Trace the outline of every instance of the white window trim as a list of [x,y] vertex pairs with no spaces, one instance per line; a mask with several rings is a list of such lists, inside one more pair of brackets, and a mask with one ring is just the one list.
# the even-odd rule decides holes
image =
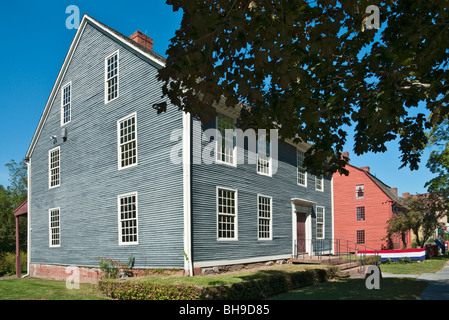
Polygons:
[[[236,137],[236,133],[235,126],[236,120],[224,114],[220,114],[226,117],[232,119],[234,123],[233,134],[233,144],[232,159],[233,159],[232,163],[224,161],[219,158],[219,142],[217,137],[215,137],[216,141],[215,148],[215,159],[216,163],[220,164],[229,165],[227,166],[237,167],[237,147],[235,141]],[[221,134],[218,127],[218,114],[215,118],[215,128],[217,132],[217,134],[219,133]]]
[[[136,192],[130,192],[132,193],[122,194],[117,196],[117,202],[118,224],[118,241],[120,246],[137,245],[139,244],[139,231],[138,206],[138,193]],[[123,198],[128,197],[130,196],[135,196],[136,200],[135,199],[136,205],[136,218],[137,237],[137,241],[129,242],[123,242],[122,239],[121,210],[121,206],[120,199]]]
[[[61,214],[60,207],[56,207],[58,208],[53,208],[49,209],[48,213],[49,213],[48,217],[49,225],[48,223],[49,229],[49,247],[53,248],[60,247],[61,245]],[[56,244],[52,244],[52,233],[51,218],[51,214],[53,210],[57,210],[58,212],[58,224],[59,244],[55,245]]]
[[[118,163],[118,170],[121,170],[137,166],[138,164],[138,137],[137,130],[138,132],[137,119],[137,113],[135,112],[122,118],[118,120],[117,121],[117,153],[118,159],[117,157]],[[123,121],[127,120],[133,117],[135,118],[135,132],[136,152],[136,162],[133,164],[125,166],[122,166],[120,136],[120,123]]]
[[[298,174],[299,165],[298,160],[299,152],[304,153],[304,152],[298,149],[296,149],[297,153],[296,154],[296,163],[297,161],[296,170],[296,175],[297,185],[308,188],[307,187],[307,172],[305,169],[304,177],[305,183],[303,184],[299,183]],[[303,168],[302,165],[301,168]]]
[[[104,98],[105,104],[107,104],[112,101],[113,101],[119,97],[119,72],[120,68],[119,59],[119,50],[116,50],[116,51],[109,55],[105,58],[104,78]],[[107,73],[108,73],[107,69],[108,59],[116,54],[117,56],[117,93],[116,97],[110,100],[108,100],[108,77]]]
[[[62,86],[61,89],[61,127],[71,122],[72,116],[71,117],[72,105],[72,83],[71,81]],[[70,116],[70,120],[66,122],[64,122],[64,89],[69,86],[70,86],[70,104],[69,102],[70,108],[70,113],[69,111]]]
[[[48,155],[48,183],[49,189],[51,189],[59,187],[61,184],[61,155],[60,146],[59,146],[49,150]],[[51,153],[56,150],[58,150],[59,156],[59,164],[58,162],[59,173],[58,184],[53,186],[51,184],[52,179],[51,164]]]
[[[319,191],[324,192],[324,177],[322,177],[320,178],[315,176],[315,190]],[[318,188],[317,185],[317,181],[320,180],[321,180],[321,188]]]
[[[355,189],[356,193],[356,199],[364,199],[365,192],[364,191],[364,184],[358,184],[360,185],[356,185]],[[361,188],[363,191],[363,195],[361,196],[358,195],[358,188],[356,187],[360,187],[359,186],[363,187]]]
[[[216,189],[216,235],[217,241],[238,241],[238,190],[225,187],[217,186]],[[234,238],[220,238],[219,235],[219,218],[218,220],[219,214],[219,213],[218,190],[220,189],[234,192],[235,196],[235,213],[234,224],[235,228],[234,233]],[[225,215],[227,214],[222,214]]]
[[[317,214],[316,221],[316,238],[319,239],[325,239],[325,207],[323,206],[316,206],[316,216]],[[323,216],[323,220],[322,224],[323,232],[322,237],[318,237],[318,208],[322,208]]]
[[[268,160],[268,173],[262,172],[264,171],[259,171],[259,141],[260,140],[256,139],[257,152],[256,157],[256,170],[257,174],[272,177],[272,146],[271,141],[270,139],[269,146],[269,156],[267,162]],[[265,139],[267,138],[267,135],[265,135]],[[267,143],[265,140],[265,145]],[[265,160],[267,159],[262,159]]]
[[[273,200],[271,196],[261,195],[263,194],[257,194],[257,218],[258,216],[257,222],[257,226],[258,240],[261,241],[272,241],[273,237],[273,231],[272,227],[273,223]],[[260,219],[259,210],[259,200],[261,197],[270,199],[270,209],[269,237],[267,238],[260,238],[259,233],[259,223]]]

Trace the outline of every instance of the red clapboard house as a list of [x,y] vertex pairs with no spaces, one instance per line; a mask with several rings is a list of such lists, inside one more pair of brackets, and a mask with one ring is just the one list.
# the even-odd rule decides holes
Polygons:
[[[348,163],[345,168],[350,172],[348,176],[337,173],[333,175],[334,198],[334,218],[335,238],[356,244],[362,250],[372,249],[377,250],[411,248],[411,236],[409,231],[404,237],[400,236],[394,236],[388,239],[384,239],[386,236],[387,221],[392,217],[393,212],[400,212],[406,210],[406,206],[403,198],[397,196],[397,188],[391,188],[370,173],[369,167],[356,167]],[[344,155],[349,158],[349,153],[345,152]],[[404,198],[410,194],[403,194]]]

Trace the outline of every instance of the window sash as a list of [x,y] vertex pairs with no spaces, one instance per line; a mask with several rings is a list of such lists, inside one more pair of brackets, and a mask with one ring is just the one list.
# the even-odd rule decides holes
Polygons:
[[304,157],[305,157],[304,153],[298,150],[297,151],[297,181],[298,185],[305,186],[307,186],[307,173],[304,167],[303,168],[304,161]]
[[322,176],[318,176],[320,177],[315,177],[315,189],[319,191],[324,191],[324,180]]
[[365,244],[365,230],[357,230],[356,237],[357,244]]
[[237,191],[229,189],[221,188],[217,188],[217,240],[237,240]]
[[122,195],[118,197],[119,239],[119,245],[130,244],[138,244],[138,206],[137,193],[132,193],[130,194]]
[[60,209],[58,208],[54,208],[49,210],[49,246],[52,247],[59,247],[60,245]]
[[258,135],[257,144],[257,173],[265,175],[271,176],[271,145],[269,140],[267,140],[267,136],[268,135],[264,134],[262,135]]
[[324,224],[325,220],[324,217],[325,213],[325,209],[326,208],[317,206],[316,209],[316,235],[317,239],[324,239],[325,235]]
[[136,114],[133,114],[118,121],[117,129],[118,133],[118,162],[119,169],[121,169],[133,166],[137,164],[137,123]]
[[270,197],[262,196],[258,195],[258,240],[272,240],[272,198]]
[[357,217],[357,221],[364,221],[365,219],[365,207],[357,207],[356,209]]
[[235,139],[234,134],[235,124],[235,120],[222,114],[218,114],[216,118],[216,127],[221,136],[221,139],[217,139],[216,154],[216,160],[219,162],[235,165]]
[[105,102],[109,102],[113,100],[118,97],[118,87],[119,65],[119,55],[118,50],[105,59]]
[[62,88],[61,93],[61,121],[62,125],[66,124],[71,121],[71,83],[68,83]]
[[356,199],[363,199],[364,197],[364,186],[363,184],[361,185],[356,185]]
[[49,151],[49,188],[59,187],[60,183],[60,146]]

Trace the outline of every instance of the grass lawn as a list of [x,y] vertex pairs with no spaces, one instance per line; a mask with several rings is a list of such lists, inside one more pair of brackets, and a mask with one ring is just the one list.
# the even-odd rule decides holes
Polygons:
[[439,271],[445,264],[449,260],[449,256],[441,256],[428,259],[426,259],[421,262],[414,261],[405,263],[406,262],[397,262],[381,263],[380,267],[383,273],[403,274],[412,274],[433,273]]
[[81,284],[79,289],[67,289],[65,281],[48,280],[33,278],[26,278],[22,279],[10,279],[0,280],[0,300],[103,300],[108,298],[103,296],[98,289],[99,286],[87,284]]
[[347,278],[329,281],[312,286],[306,287],[288,292],[271,298],[270,300],[416,300],[428,284],[422,281],[417,281],[413,279],[389,278],[385,278],[380,281],[380,289],[367,289],[365,285],[365,279],[356,279]]
[[[374,289],[370,290],[366,288],[364,279],[343,278],[330,281],[292,291],[272,298],[274,300],[382,300],[409,300],[416,299],[426,287],[426,282],[409,279],[387,278],[382,279],[379,290]],[[0,280],[0,300],[99,300],[108,299],[101,294],[96,285],[82,284],[80,289],[67,289],[64,281],[59,281],[30,278],[12,279]],[[208,275],[192,277],[160,276],[153,276],[133,278],[129,281],[148,281],[169,284],[176,284],[210,286],[258,279],[283,272],[291,272],[318,268],[321,266],[299,265],[283,265],[215,275]],[[420,263],[390,263],[380,265],[383,273],[414,274],[437,272],[448,261],[448,257],[440,257],[427,260]]]
[[179,277],[156,275],[135,278],[131,278],[127,281],[134,281],[141,282],[150,281],[153,283],[158,283],[172,285],[187,285],[210,286],[226,285],[227,284],[240,282],[248,280],[256,280],[282,273],[289,272],[295,272],[323,268],[327,268],[327,266],[319,265],[305,265],[297,264],[295,265],[287,264],[278,266],[264,267],[255,269],[251,269],[214,275],[201,275],[193,277]]

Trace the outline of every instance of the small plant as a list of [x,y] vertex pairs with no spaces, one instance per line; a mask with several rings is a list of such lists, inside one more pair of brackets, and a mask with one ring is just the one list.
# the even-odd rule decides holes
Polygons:
[[133,273],[132,272],[132,268],[134,267],[135,259],[131,254],[126,264],[120,262],[112,259],[103,257],[99,258],[99,264],[100,268],[104,273],[104,277],[110,279],[115,279],[128,277],[132,277]]

